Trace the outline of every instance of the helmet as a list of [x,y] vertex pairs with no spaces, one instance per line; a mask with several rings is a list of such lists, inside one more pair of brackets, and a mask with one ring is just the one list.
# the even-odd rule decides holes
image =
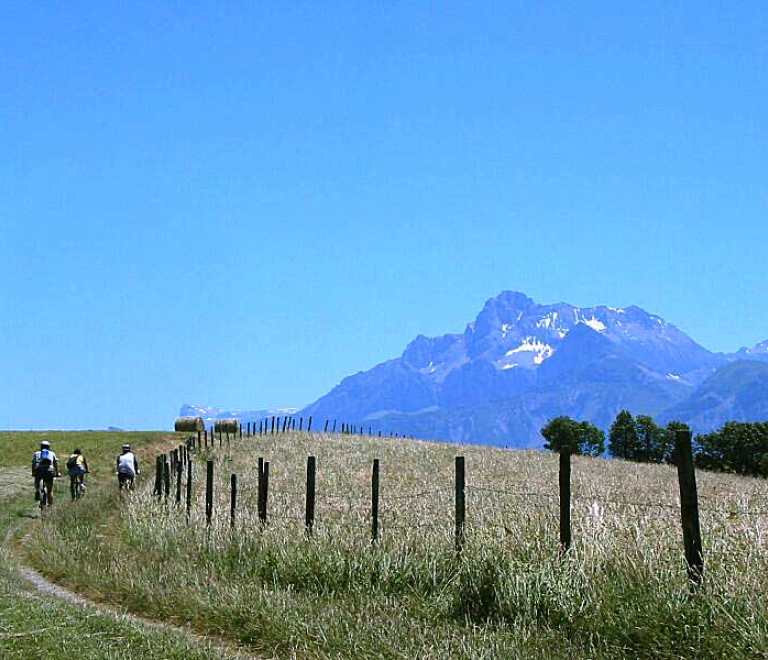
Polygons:
[[130,445],[128,444],[123,444],[122,446],[122,450],[125,451],[130,451],[131,449]]
[[46,441],[42,441],[40,447],[41,445],[41,449],[50,449],[50,442]]

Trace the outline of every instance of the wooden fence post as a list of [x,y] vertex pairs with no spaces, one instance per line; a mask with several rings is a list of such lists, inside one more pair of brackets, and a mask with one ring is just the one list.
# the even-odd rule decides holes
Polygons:
[[213,509],[213,492],[214,470],[214,465],[213,460],[207,460],[206,469],[206,522],[209,527],[211,524]]
[[310,455],[307,460],[306,483],[305,523],[306,531],[308,535],[312,534],[314,524],[315,514],[316,488],[316,458]]
[[308,421],[307,429],[307,433],[311,432],[312,420],[312,416],[309,416]]
[[186,518],[187,522],[189,522],[191,511],[192,489],[193,474],[192,461],[189,461],[187,465],[186,495]]
[[457,553],[461,552],[463,544],[465,520],[466,509],[465,492],[465,460],[463,456],[457,456],[455,459],[455,548]]
[[380,463],[379,459],[373,459],[372,478],[372,498],[371,529],[372,543],[375,543],[378,539],[379,515],[379,493],[380,471]]
[[560,543],[562,550],[567,551],[571,546],[572,541],[571,534],[571,485],[570,481],[571,467],[571,450],[570,445],[565,444],[561,446],[559,454],[559,493],[560,515]]
[[175,502],[177,506],[181,503],[181,490],[182,482],[183,462],[180,460],[176,467],[176,489]]
[[676,434],[675,453],[678,475],[685,559],[689,578],[693,586],[697,586],[701,584],[703,577],[704,565],[699,516],[696,478],[694,466],[691,433],[686,430],[678,430]]
[[158,455],[156,458],[156,467],[155,480],[154,493],[160,501],[162,494],[162,484],[163,462],[162,455]]
[[274,434],[275,428],[275,416],[272,416],[271,423],[271,434]]
[[267,514],[268,500],[269,474],[269,462],[264,460],[260,483],[260,509],[259,516],[262,525],[266,525],[268,518]]
[[300,417],[299,427],[299,431],[302,431],[303,429],[303,417]]
[[329,420],[327,419],[324,426],[324,433],[327,433],[328,430]]
[[163,477],[164,497],[164,501],[167,502],[169,496],[170,490],[170,463],[167,457],[165,457],[163,465]]
[[335,434],[337,422],[334,418],[333,423],[333,427],[331,432]]
[[231,478],[230,507],[230,526],[233,530],[235,526],[235,519],[237,499],[237,474],[231,474]]

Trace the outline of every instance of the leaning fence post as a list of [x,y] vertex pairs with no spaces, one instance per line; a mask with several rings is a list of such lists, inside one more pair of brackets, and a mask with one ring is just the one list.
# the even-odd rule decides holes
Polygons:
[[189,522],[191,511],[192,487],[193,474],[192,461],[189,461],[187,465],[186,495],[186,518],[187,522]]
[[307,433],[311,432],[312,420],[312,416],[309,416],[308,421],[307,429]]
[[570,481],[571,467],[571,450],[570,445],[565,444],[561,446],[559,454],[559,492],[560,514],[560,540],[561,548],[566,552],[571,546],[572,541],[571,534],[571,485]]
[[457,456],[455,459],[455,547],[457,552],[461,552],[463,544],[466,508],[465,510],[465,460],[463,456]]
[[378,539],[379,515],[379,490],[380,468],[380,463],[379,459],[373,459],[372,478],[372,501],[371,524],[371,529],[372,543],[375,543]]
[[208,526],[210,526],[212,517],[213,507],[213,488],[214,466],[213,460],[208,460],[206,467],[207,468],[206,475],[206,522]]
[[307,460],[306,481],[306,495],[305,518],[305,525],[307,534],[311,534],[313,530],[315,514],[316,486],[316,458],[310,455]]
[[333,427],[331,432],[334,433],[335,433],[336,429],[337,421],[335,418],[333,421]]
[[680,494],[681,518],[683,531],[684,551],[689,579],[695,587],[702,583],[704,566],[698,506],[697,488],[693,458],[691,432],[687,430],[677,430],[675,450]]
[[329,420],[326,420],[324,427],[324,433],[327,433],[328,430]]
[[230,526],[233,530],[235,526],[235,518],[237,499],[237,474],[231,474],[230,511]]

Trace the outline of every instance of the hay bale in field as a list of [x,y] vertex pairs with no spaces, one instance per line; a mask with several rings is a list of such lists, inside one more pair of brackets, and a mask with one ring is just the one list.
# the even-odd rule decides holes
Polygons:
[[215,433],[216,432],[236,434],[239,432],[240,425],[238,419],[220,419],[215,421],[214,426]]
[[174,428],[176,432],[192,432],[203,431],[205,427],[203,419],[200,417],[180,417],[175,422]]

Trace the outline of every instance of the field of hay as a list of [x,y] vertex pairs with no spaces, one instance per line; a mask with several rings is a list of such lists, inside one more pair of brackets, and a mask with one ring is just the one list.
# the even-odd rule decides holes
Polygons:
[[[74,506],[65,505],[25,542],[26,556],[50,576],[99,599],[121,603],[138,612],[189,623],[197,629],[231,637],[246,648],[276,657],[657,658],[765,658],[768,647],[768,539],[768,481],[698,472],[706,571],[704,589],[692,596],[683,561],[676,472],[674,468],[575,457],[573,463],[573,548],[563,557],[558,542],[557,457],[543,452],[521,452],[397,439],[321,434],[290,433],[239,440],[197,454],[194,465],[192,514],[188,523],[183,508],[153,498],[150,475],[130,497],[119,497],[112,489],[96,492]],[[453,547],[454,456],[466,457],[467,517],[464,551],[458,556]],[[316,522],[311,539],[304,534],[305,462],[310,455],[317,458]],[[381,460],[380,536],[377,544],[370,542],[370,467],[375,457]],[[270,462],[268,525],[260,526],[256,508],[258,457]],[[206,526],[204,501],[205,463],[209,457],[215,464],[215,499],[212,526]],[[238,474],[239,493],[234,530],[230,526],[230,474]]]

